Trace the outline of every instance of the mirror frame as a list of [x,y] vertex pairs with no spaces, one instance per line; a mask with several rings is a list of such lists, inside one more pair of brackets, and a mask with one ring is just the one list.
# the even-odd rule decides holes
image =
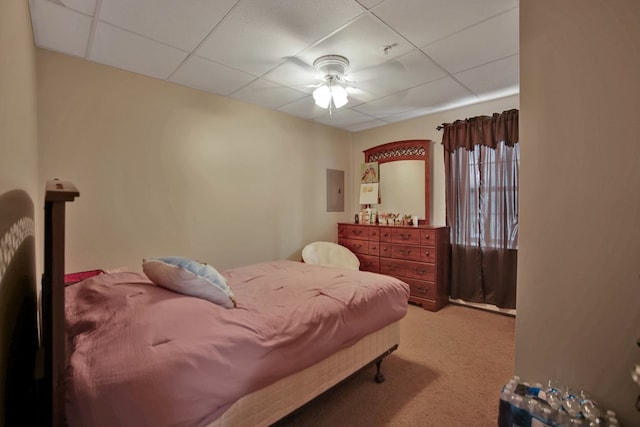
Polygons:
[[430,190],[431,186],[430,159],[431,145],[432,141],[427,139],[418,139],[414,140],[404,140],[387,143],[370,148],[364,151],[365,162],[373,162],[384,163],[405,160],[424,160],[425,182],[425,193],[424,197],[425,207],[425,224],[430,226]]

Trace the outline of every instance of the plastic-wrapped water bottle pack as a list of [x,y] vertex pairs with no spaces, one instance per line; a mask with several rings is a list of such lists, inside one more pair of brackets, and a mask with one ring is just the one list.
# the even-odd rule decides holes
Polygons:
[[499,427],[545,427],[621,427],[614,411],[602,409],[585,391],[574,393],[569,387],[561,386],[550,381],[544,386],[540,384],[531,385],[525,382],[521,382],[519,377],[515,376],[503,387],[500,400]]

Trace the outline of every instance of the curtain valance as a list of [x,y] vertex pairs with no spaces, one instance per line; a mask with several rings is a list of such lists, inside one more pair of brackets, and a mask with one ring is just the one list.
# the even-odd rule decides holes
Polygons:
[[495,149],[497,144],[502,141],[508,146],[512,147],[514,144],[519,142],[519,112],[516,108],[499,113],[495,113],[491,116],[480,116],[462,120],[457,120],[452,123],[444,123],[437,129],[443,129],[443,136],[442,143],[445,150],[452,152],[459,148],[463,147],[467,150],[472,151],[475,145],[484,145]]

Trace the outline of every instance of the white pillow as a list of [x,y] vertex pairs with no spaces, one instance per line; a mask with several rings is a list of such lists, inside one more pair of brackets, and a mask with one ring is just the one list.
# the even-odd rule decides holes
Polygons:
[[158,258],[143,258],[142,270],[154,284],[185,295],[201,298],[227,308],[235,308],[235,302],[233,294],[224,277],[215,268],[188,258],[180,257],[162,257]]

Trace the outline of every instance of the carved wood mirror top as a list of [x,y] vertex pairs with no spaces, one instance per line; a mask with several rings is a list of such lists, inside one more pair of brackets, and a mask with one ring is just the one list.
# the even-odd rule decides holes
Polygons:
[[377,162],[380,164],[404,160],[420,160],[424,161],[424,184],[425,224],[431,224],[430,217],[430,159],[431,145],[432,141],[427,139],[419,140],[405,140],[392,142],[380,145],[364,150],[365,162]]

